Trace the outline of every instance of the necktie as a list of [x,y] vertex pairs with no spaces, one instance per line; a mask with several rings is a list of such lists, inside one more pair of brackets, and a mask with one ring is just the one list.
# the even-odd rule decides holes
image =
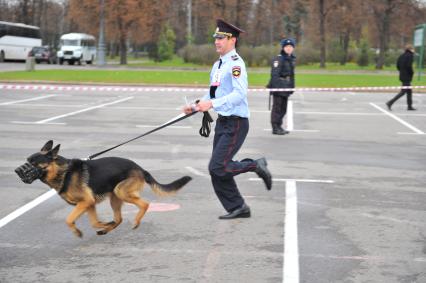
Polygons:
[[[211,99],[215,98],[215,94],[217,87],[218,86],[211,86],[210,89],[210,97]],[[222,64],[222,60],[220,58],[219,63],[218,69],[220,69],[220,68]]]

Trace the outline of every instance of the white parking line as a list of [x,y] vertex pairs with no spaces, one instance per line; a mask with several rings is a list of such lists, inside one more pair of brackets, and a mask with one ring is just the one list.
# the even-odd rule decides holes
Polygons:
[[42,195],[38,197],[32,201],[14,211],[5,217],[1,219],[0,220],[0,228],[4,226],[15,219],[43,202],[51,197],[56,194],[55,190],[51,189]]
[[10,101],[8,102],[0,103],[0,106],[7,105],[17,104],[20,103],[25,102],[38,100],[45,99],[51,97],[56,96],[58,95],[44,95],[46,96],[42,96],[34,98],[21,100]]
[[287,109],[287,113],[286,118],[287,125],[286,129],[289,131],[293,131],[294,129],[293,107],[293,103],[292,101],[288,101]]
[[399,122],[413,131],[418,134],[424,135],[425,133],[422,131],[413,126],[407,122],[406,122],[400,118],[386,110],[380,107],[375,104],[370,102],[369,104],[371,105],[380,111],[394,119]]
[[192,167],[188,166],[184,167],[189,171],[195,175],[199,176],[208,177],[208,175]]
[[[47,119],[34,122],[25,122],[29,124],[31,123],[34,124],[44,124],[49,122],[55,120],[62,118],[72,116],[81,113],[86,112],[91,110],[101,108],[110,105],[115,104],[135,98],[132,95],[132,97],[128,97],[114,101],[107,103],[91,107],[72,112],[65,114],[53,117]],[[23,123],[21,122],[15,121],[15,123]]]
[[284,247],[283,270],[283,282],[288,283],[299,283],[299,263],[298,240],[297,208],[297,202],[296,181],[286,181],[286,197],[284,227]]
[[[158,125],[136,125],[136,127],[141,128],[156,128],[160,126]],[[192,127],[190,126],[168,126],[168,128],[181,129],[192,129]]]
[[[290,132],[301,132],[316,133],[321,131],[319,130],[310,130],[298,129],[294,129]],[[268,132],[272,131],[272,128],[266,128],[262,130],[265,131],[270,131]]]
[[[294,179],[276,178],[272,178],[273,182],[296,182],[315,183],[334,183],[334,181],[333,180],[329,180],[311,179]],[[249,178],[249,181],[262,181],[262,179],[258,178]]]

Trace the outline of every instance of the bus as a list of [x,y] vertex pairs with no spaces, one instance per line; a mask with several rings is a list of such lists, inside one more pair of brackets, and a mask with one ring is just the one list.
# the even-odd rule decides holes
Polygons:
[[84,61],[88,64],[92,64],[96,57],[96,44],[95,37],[91,35],[82,33],[69,33],[61,36],[60,41],[60,49],[57,53],[58,62],[62,65],[66,60],[69,65],[74,65],[75,61],[79,66]]
[[26,60],[29,52],[33,47],[42,45],[42,42],[40,32],[40,28],[35,26],[27,25],[20,23],[14,23],[10,22],[0,21],[0,62],[4,62],[6,60]]

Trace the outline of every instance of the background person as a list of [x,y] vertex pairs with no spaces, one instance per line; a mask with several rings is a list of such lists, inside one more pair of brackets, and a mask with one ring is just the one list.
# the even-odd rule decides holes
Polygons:
[[[237,162],[232,159],[241,147],[247,135],[249,128],[249,111],[247,97],[247,91],[248,85],[245,64],[241,57],[237,54],[235,48],[239,34],[245,31],[224,21],[219,19],[216,30],[214,34],[216,51],[220,54],[219,60],[214,63],[210,76],[210,93],[202,98],[195,106],[195,110],[204,112],[212,108],[219,114],[216,123],[212,154],[209,164],[209,171],[215,193],[228,214],[218,217],[220,219],[246,218],[251,216],[250,208],[245,202],[238,189],[233,176],[250,171],[257,173],[264,181],[269,191],[272,185],[272,178],[267,166],[266,158],[256,160],[246,159]],[[187,104],[182,110],[187,114],[192,113],[192,107]]]
[[[411,86],[411,82],[414,74],[413,66],[414,49],[412,45],[406,45],[405,52],[398,57],[397,64],[397,68],[399,71],[399,79],[402,83],[402,86]],[[389,110],[391,110],[392,105],[401,97],[405,94],[407,95],[407,110],[416,110],[412,105],[412,88],[408,89],[403,89],[392,99],[386,103]]]
[[[295,46],[295,41],[290,38],[286,38],[280,41],[281,49],[280,54],[273,59],[271,69],[271,78],[267,88],[295,88],[295,57],[293,53]],[[288,131],[282,128],[283,119],[286,114],[287,110],[288,97],[294,92],[292,91],[271,91],[270,93],[273,97],[273,104],[271,114],[272,133],[278,135],[284,135],[289,133]]]

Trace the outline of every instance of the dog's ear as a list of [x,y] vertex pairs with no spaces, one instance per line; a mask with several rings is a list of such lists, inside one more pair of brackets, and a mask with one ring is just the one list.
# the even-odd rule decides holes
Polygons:
[[58,153],[60,148],[60,144],[59,144],[54,147],[56,148],[53,148],[50,152],[52,156],[53,159],[56,159],[58,157]]
[[41,149],[40,151],[43,153],[46,153],[52,149],[53,145],[53,141],[51,140],[49,140]]

